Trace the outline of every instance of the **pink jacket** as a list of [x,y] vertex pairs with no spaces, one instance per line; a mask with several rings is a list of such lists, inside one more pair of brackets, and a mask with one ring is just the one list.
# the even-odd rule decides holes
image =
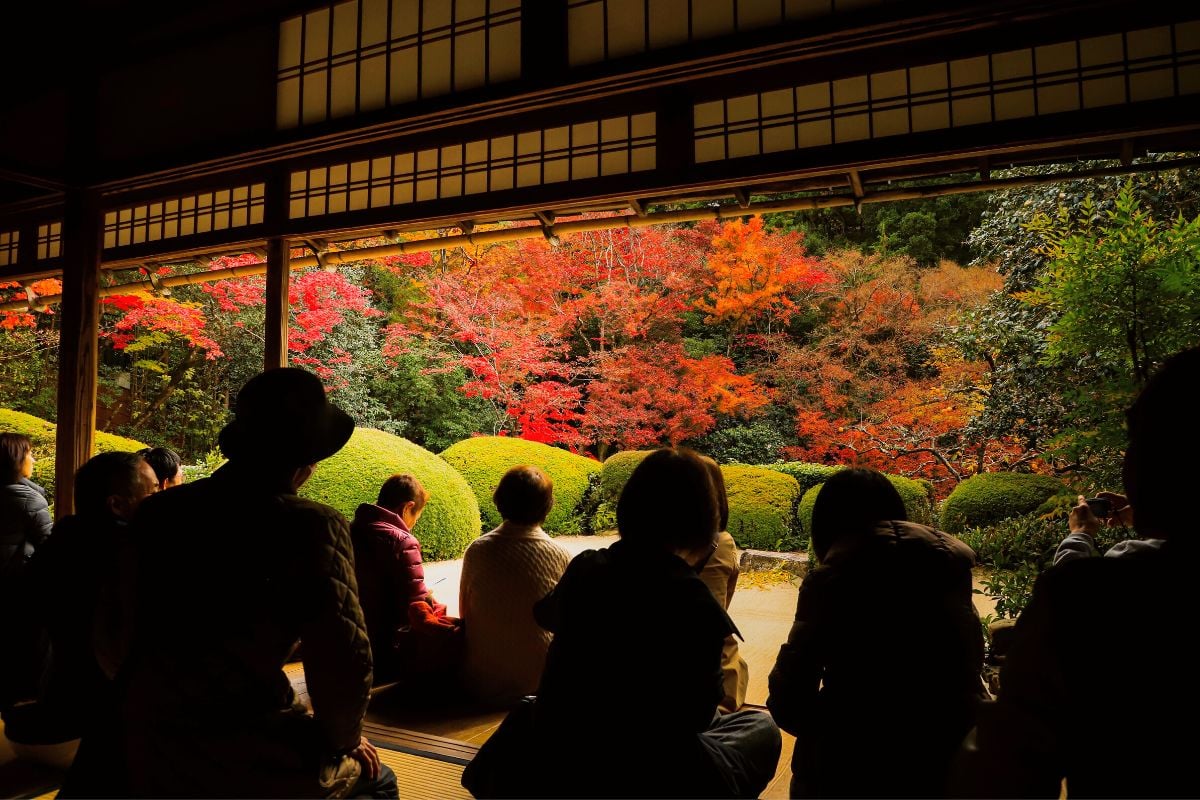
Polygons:
[[373,650],[377,655],[390,650],[397,630],[409,622],[409,603],[426,599],[429,593],[424,581],[424,571],[420,544],[397,514],[373,504],[362,504],[357,508],[351,528],[356,577],[360,600]]

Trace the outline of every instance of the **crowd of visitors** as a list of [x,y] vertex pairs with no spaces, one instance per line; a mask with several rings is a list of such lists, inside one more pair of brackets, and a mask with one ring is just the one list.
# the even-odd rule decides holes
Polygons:
[[[540,528],[553,506],[553,481],[536,466],[517,466],[505,473],[492,496],[503,523],[471,544],[464,559],[457,619],[425,583],[418,526],[430,494],[414,475],[394,475],[349,523],[336,510],[296,495],[318,464],[346,445],[355,423],[328,400],[319,378],[300,369],[273,369],[253,377],[237,395],[234,420],[219,435],[226,463],[210,477],[185,484],[179,455],[163,448],[95,455],[74,476],[74,513],[52,525],[45,491],[32,482],[32,443],[19,434],[0,433],[0,635],[0,707],[8,739],[33,746],[70,747],[60,797],[397,797],[396,778],[362,732],[372,687],[389,681],[420,683],[510,712],[463,774],[464,787],[486,797],[758,797],[776,774],[784,730],[795,736],[791,789],[793,797],[1040,796],[1080,795],[1162,796],[1198,793],[1189,758],[1195,747],[1186,618],[1194,557],[1190,477],[1177,458],[1200,448],[1200,349],[1166,362],[1130,410],[1123,493],[1072,508],[1068,533],[1017,626],[994,701],[979,679],[985,645],[972,598],[973,551],[947,533],[906,520],[905,506],[887,478],[870,469],[848,468],[827,479],[813,509],[812,540],[817,562],[801,585],[794,624],[771,673],[767,709],[744,707],[748,673],[728,609],[739,575],[723,478],[715,462],[684,448],[657,449],[636,467],[617,501],[618,542],[572,557]],[[1132,527],[1139,537],[1099,555],[1094,538],[1104,523]],[[283,666],[302,659],[311,709],[299,703]]]

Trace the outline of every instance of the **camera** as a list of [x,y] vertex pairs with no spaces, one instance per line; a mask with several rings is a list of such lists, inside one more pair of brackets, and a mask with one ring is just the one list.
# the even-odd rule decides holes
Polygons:
[[1100,519],[1105,519],[1112,515],[1113,511],[1113,505],[1111,501],[1105,498],[1090,498],[1085,501],[1093,515]]

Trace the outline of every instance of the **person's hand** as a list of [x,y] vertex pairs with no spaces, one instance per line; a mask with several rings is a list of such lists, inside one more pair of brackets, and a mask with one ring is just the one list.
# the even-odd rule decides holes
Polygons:
[[1109,492],[1099,492],[1096,497],[1109,500],[1112,505],[1113,512],[1107,520],[1108,524],[1119,524],[1125,526],[1132,526],[1133,522],[1133,510],[1126,496],[1117,493]]
[[1077,505],[1072,508],[1069,515],[1069,528],[1071,533],[1082,532],[1094,537],[1100,529],[1102,523],[1093,513],[1087,504],[1084,495],[1078,495],[1077,500]]
[[366,776],[372,780],[378,779],[380,772],[380,760],[377,752],[373,745],[364,737],[360,737],[360,744],[348,754],[361,765]]

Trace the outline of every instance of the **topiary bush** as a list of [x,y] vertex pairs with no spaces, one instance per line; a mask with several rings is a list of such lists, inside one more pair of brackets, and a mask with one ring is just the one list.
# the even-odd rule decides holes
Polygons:
[[968,527],[978,527],[1035,511],[1052,496],[1062,493],[1064,487],[1061,481],[1049,476],[1019,473],[980,473],[959,484],[942,504],[941,527],[949,533],[957,533]]
[[592,476],[601,473],[600,462],[541,443],[516,438],[480,436],[461,441],[446,450],[440,455],[467,480],[476,498],[481,512],[483,526],[489,530],[499,525],[502,520],[492,501],[492,495],[503,474],[512,467],[525,464],[536,466],[545,471],[553,481],[555,505],[543,526],[547,532],[555,535],[585,533],[588,529],[589,509],[592,493]]
[[[904,504],[909,521],[927,525],[935,525],[932,486],[925,481],[915,480],[895,475],[885,475],[899,493]],[[801,499],[798,510],[798,516],[804,537],[811,540],[812,516],[815,502],[823,483],[808,489]]]
[[843,467],[812,463],[800,462],[780,462],[771,464],[763,464],[759,466],[789,475],[795,479],[800,486],[802,494],[825,480]]
[[383,482],[394,473],[410,473],[418,478],[430,494],[430,499],[416,527],[415,534],[421,542],[425,559],[431,561],[458,558],[480,533],[480,511],[471,487],[459,473],[435,454],[401,437],[370,428],[356,428],[350,440],[342,450],[317,466],[315,473],[300,491],[300,495],[333,506],[349,519],[360,503],[374,503]]
[[757,466],[728,465],[721,467],[726,486],[730,510],[728,530],[739,547],[779,551],[797,550],[801,544],[795,511],[803,493],[795,478],[777,471]]
[[[56,425],[38,417],[7,409],[0,409],[0,432],[12,432],[26,435],[31,439],[35,461],[33,480],[45,488],[52,501],[55,490],[55,449]],[[132,452],[147,448],[146,444],[136,440],[103,432],[96,431],[94,453],[117,451]]]
[[634,470],[653,450],[632,450],[619,452],[610,456],[604,461],[599,474],[598,503],[591,521],[591,529],[597,533],[616,530],[616,505],[622,489]]

